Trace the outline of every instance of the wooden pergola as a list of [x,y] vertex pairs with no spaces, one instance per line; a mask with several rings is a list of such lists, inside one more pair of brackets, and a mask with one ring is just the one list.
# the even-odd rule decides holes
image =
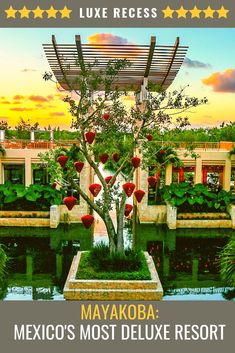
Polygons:
[[[151,36],[150,45],[126,44],[82,44],[80,35],[75,35],[75,44],[57,44],[55,36],[53,35],[51,44],[45,44],[43,45],[46,56],[50,66],[58,82],[63,89],[67,90],[68,86],[66,83],[65,77],[73,82],[80,72],[80,68],[77,64],[77,60],[86,64],[97,62],[93,69],[99,71],[105,68],[109,60],[120,59],[126,59],[131,62],[131,66],[119,72],[118,76],[114,84],[114,88],[123,89],[131,91],[139,91],[144,81],[151,82],[166,90],[171,84],[176,76],[184,60],[188,47],[180,45],[179,37],[177,37],[174,45],[170,46],[157,45],[155,36]],[[79,86],[74,88],[79,90]]]

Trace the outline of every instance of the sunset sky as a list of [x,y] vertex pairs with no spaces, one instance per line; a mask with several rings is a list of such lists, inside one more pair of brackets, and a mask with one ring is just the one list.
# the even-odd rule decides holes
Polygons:
[[155,35],[157,39],[157,44],[166,45],[174,44],[176,36],[180,37],[181,44],[189,47],[185,62],[170,89],[180,88],[189,84],[188,94],[208,98],[209,102],[206,106],[199,107],[189,113],[190,120],[193,126],[207,126],[218,125],[224,121],[235,121],[235,29],[158,29],[154,28],[146,29],[113,29],[92,28],[86,29],[18,29],[1,29],[0,34],[1,49],[0,64],[1,85],[0,90],[0,120],[7,120],[10,125],[14,126],[20,118],[29,119],[33,122],[38,121],[42,127],[50,125],[65,128],[69,128],[71,121],[67,106],[62,100],[61,93],[56,90],[55,84],[43,81],[42,76],[45,71],[50,71],[42,46],[43,43],[50,43],[52,34],[56,34],[57,43],[74,43],[74,34],[80,34],[84,43],[118,43],[149,44],[151,35]]

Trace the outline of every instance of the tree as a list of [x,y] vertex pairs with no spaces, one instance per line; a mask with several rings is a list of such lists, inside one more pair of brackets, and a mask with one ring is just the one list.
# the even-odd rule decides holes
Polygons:
[[0,123],[0,130],[5,130],[6,131],[10,129],[11,128],[8,123],[7,121],[1,120]]
[[235,285],[235,237],[234,237],[229,240],[229,241],[220,252],[220,270],[222,278],[226,281],[226,283],[232,287],[234,287]]
[[[72,123],[71,127],[76,129],[79,134],[78,162],[86,161],[90,166],[98,178],[100,183],[98,189],[102,189],[102,196],[100,200],[95,199],[100,190],[94,190],[90,189],[93,194],[94,198],[84,192],[74,180],[74,168],[71,156],[59,156],[62,167],[62,177],[57,181],[65,188],[77,191],[90,207],[91,211],[95,211],[104,221],[109,239],[110,252],[124,252],[123,232],[124,226],[124,215],[128,213],[127,197],[132,195],[135,187],[133,180],[134,174],[142,161],[142,167],[147,167],[150,159],[149,153],[151,141],[151,132],[155,129],[162,131],[173,126],[181,129],[189,124],[187,117],[178,116],[192,107],[196,107],[207,102],[206,98],[201,99],[187,96],[183,87],[180,91],[167,92],[162,90],[152,92],[158,88],[152,84],[145,91],[146,100],[142,102],[137,102],[135,106],[128,110],[121,100],[128,93],[115,89],[115,81],[119,72],[130,65],[127,60],[113,60],[108,62],[106,67],[98,72],[94,70],[92,64],[87,65],[83,62],[76,63],[80,66],[80,74],[73,82],[65,73],[64,80],[73,96],[67,96],[64,100],[69,106],[69,111],[72,116]],[[103,177],[99,164],[104,163],[112,156],[113,175],[108,179]],[[136,190],[134,194],[136,199],[139,203],[145,194],[142,190]],[[126,182],[121,188],[117,180],[121,172]],[[116,226],[110,215],[111,209],[115,209],[116,219]],[[84,221],[85,225],[89,226],[93,219],[87,215]],[[45,73],[44,80],[53,80],[51,73]],[[157,162],[158,155],[154,152],[151,159]],[[172,120],[176,114],[176,121]]]
[[1,245],[0,246],[0,285],[4,277],[5,273],[7,260],[7,256]]
[[30,130],[31,131],[35,131],[38,129],[39,125],[39,123],[37,122],[33,124],[31,123],[29,119],[27,121],[22,118],[20,118],[20,120],[15,127],[17,134],[17,138],[24,139],[30,138],[29,137]]

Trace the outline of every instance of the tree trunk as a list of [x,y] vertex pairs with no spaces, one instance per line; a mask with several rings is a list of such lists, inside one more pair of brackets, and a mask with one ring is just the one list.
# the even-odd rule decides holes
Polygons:
[[109,215],[105,215],[103,219],[106,226],[107,231],[109,240],[109,245],[110,253],[113,253],[117,251],[117,237],[114,226],[112,220]]
[[124,219],[125,205],[126,197],[127,196],[123,195],[120,205],[119,212],[117,216],[117,251],[121,253],[124,253]]

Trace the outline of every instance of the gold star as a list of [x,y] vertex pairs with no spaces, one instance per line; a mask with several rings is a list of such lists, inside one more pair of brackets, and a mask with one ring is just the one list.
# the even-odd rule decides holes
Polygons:
[[53,18],[51,17],[56,18],[56,13],[57,15],[58,10],[55,10],[53,6],[51,6],[50,9],[46,10],[47,14],[48,14],[48,18]]
[[16,15],[17,10],[13,9],[13,8],[11,5],[8,10],[5,10],[6,14],[7,14],[7,18],[16,18],[15,13]]
[[164,13],[164,18],[170,17],[168,18],[173,18],[173,14],[175,11],[176,10],[172,10],[168,5],[167,8],[164,10],[161,11]]
[[61,13],[61,18],[70,18],[70,14],[72,11],[73,10],[69,10],[66,6],[61,10],[58,11]]
[[20,10],[19,9],[20,16],[21,14],[20,18],[29,18],[29,14],[31,11],[32,10],[28,10],[25,6]]
[[200,18],[201,9],[200,11],[197,7],[196,5],[191,11],[190,9],[191,14],[191,18]]
[[219,9],[221,10],[216,10],[216,11],[218,14],[219,15],[218,18],[227,18],[228,11],[229,12],[231,12],[223,7],[225,6],[223,6]]
[[214,18],[214,12],[216,11],[210,8],[212,7],[208,6],[208,8],[202,11],[205,13],[205,18]]
[[181,5],[180,9],[176,10],[176,11],[178,14],[178,18],[182,18],[180,17],[186,18],[186,13],[187,15],[188,10],[184,9],[183,5],[182,7]]
[[38,5],[37,8],[34,10],[31,11],[34,13],[34,18],[43,18],[43,14],[45,10],[42,10]]

